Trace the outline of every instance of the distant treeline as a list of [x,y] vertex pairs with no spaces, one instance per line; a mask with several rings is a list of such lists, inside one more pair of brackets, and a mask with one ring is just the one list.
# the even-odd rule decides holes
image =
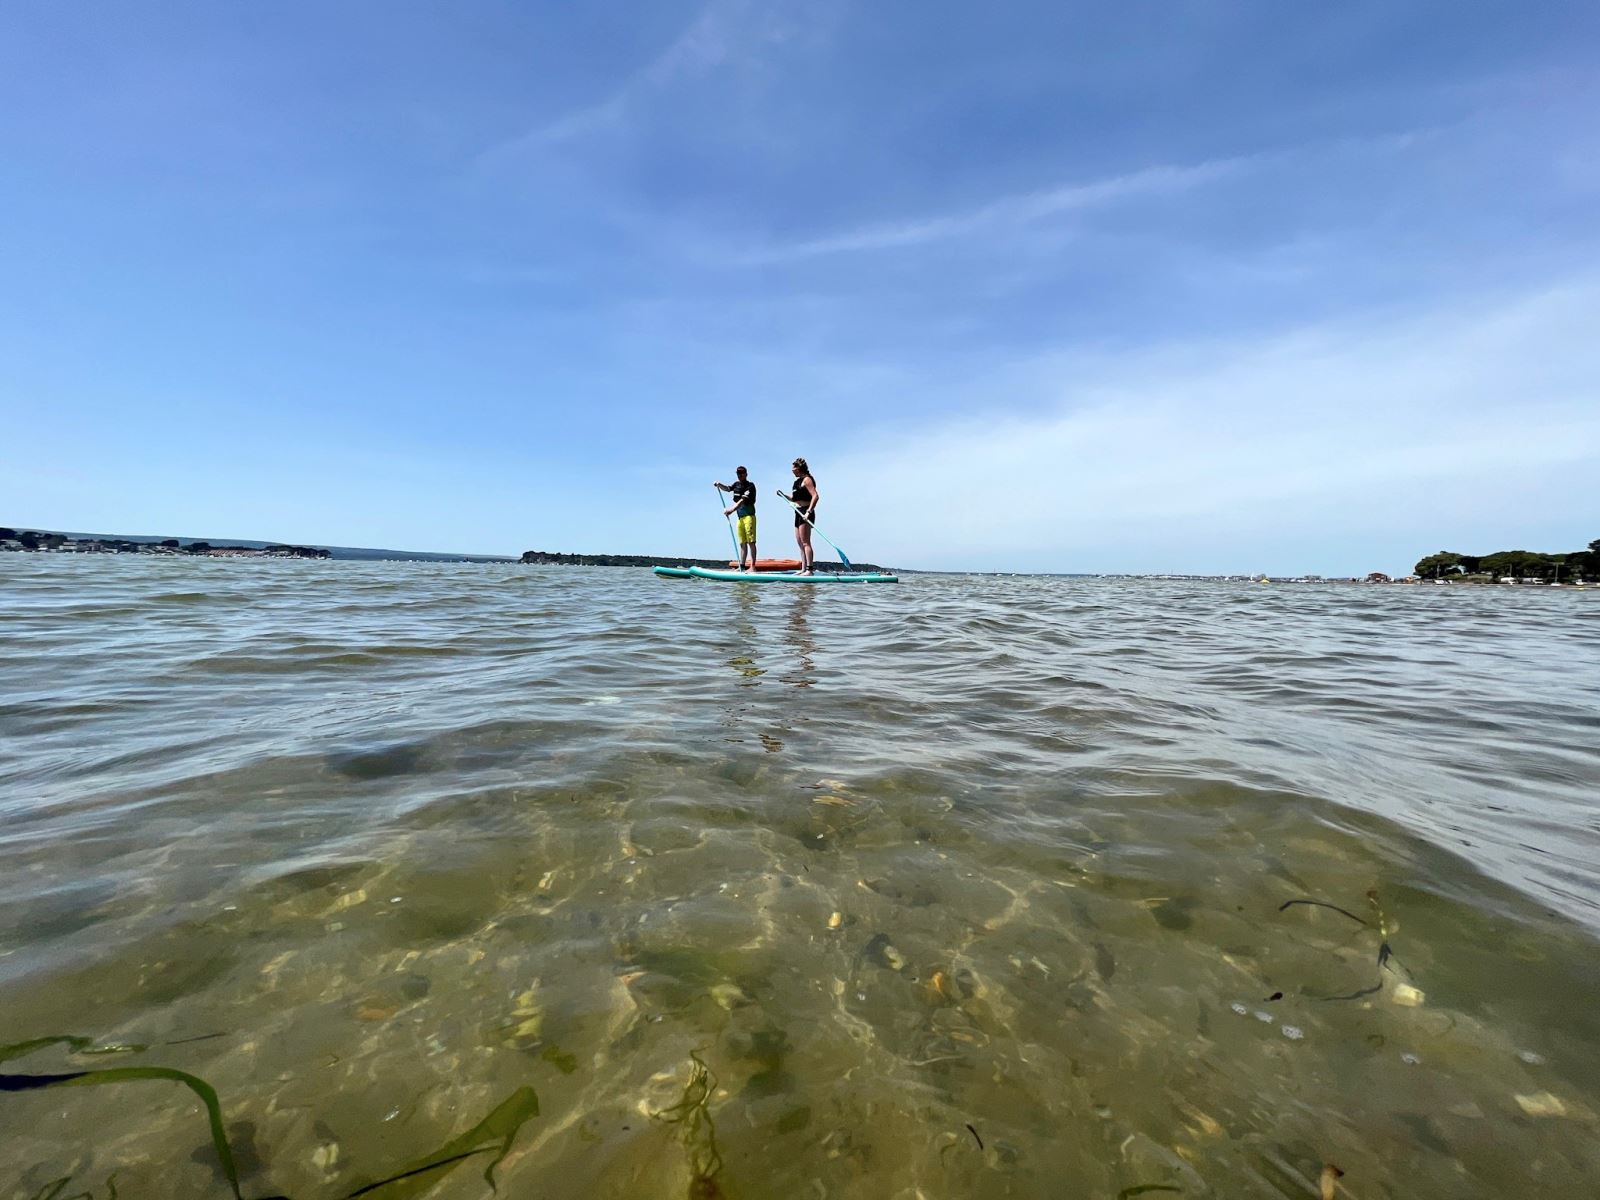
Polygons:
[[[524,564],[554,565],[644,567],[656,565],[683,568],[695,566],[707,569],[728,570],[730,559],[712,560],[670,557],[606,554],[591,555],[528,550],[523,553],[520,560]],[[851,561],[850,570],[866,573],[887,573],[887,569],[874,564]],[[844,569],[833,564],[818,562],[817,570]]]
[[1424,557],[1415,566],[1414,573],[1420,577],[1431,579],[1463,578],[1473,576],[1522,578],[1566,582],[1585,580],[1600,580],[1600,539],[1596,539],[1584,550],[1562,553],[1545,553],[1522,550],[1501,551],[1482,556],[1476,556],[1444,551]]
[[73,538],[60,534],[0,527],[0,550],[67,553],[129,553],[242,557],[286,557],[324,559],[331,557],[328,550],[314,547],[272,544],[257,548],[212,545],[204,540],[182,544],[177,538],[158,541],[138,541],[116,538]]

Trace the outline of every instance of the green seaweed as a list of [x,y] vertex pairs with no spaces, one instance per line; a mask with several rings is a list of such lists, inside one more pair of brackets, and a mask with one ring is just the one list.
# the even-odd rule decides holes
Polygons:
[[750,1048],[742,1057],[755,1062],[759,1068],[747,1081],[742,1094],[748,1097],[760,1097],[778,1094],[792,1087],[792,1077],[784,1068],[784,1063],[791,1046],[786,1035],[781,1029],[769,1028],[752,1032],[750,1039]]
[[83,1055],[97,1055],[123,1053],[138,1053],[148,1048],[141,1044],[112,1044],[96,1046],[92,1038],[73,1035],[53,1035],[0,1046],[0,1063],[27,1056],[53,1045],[66,1045],[71,1053]]
[[[523,1124],[540,1113],[535,1089],[525,1086],[516,1090],[482,1121],[430,1155],[395,1174],[351,1191],[342,1200],[383,1193],[384,1200],[419,1196],[436,1185],[444,1175],[468,1158],[498,1150],[484,1171],[485,1181],[495,1190],[494,1169],[504,1160]],[[195,1093],[206,1109],[211,1136],[225,1178],[235,1200],[243,1200],[238,1170],[223,1124],[219,1097],[212,1085],[194,1075],[168,1067],[146,1066],[28,1075],[0,1074],[0,1093],[157,1080],[181,1083]],[[133,1053],[146,1048],[134,1045],[95,1045],[93,1039],[71,1035],[56,1035],[0,1046],[0,1062],[22,1057],[51,1046],[63,1045],[76,1054]],[[94,1200],[91,1191],[64,1197],[60,1195],[71,1181],[70,1175],[47,1183],[32,1200]],[[117,1200],[114,1172],[107,1180],[108,1200]],[[280,1195],[261,1200],[289,1200]],[[716,1196],[715,1191],[695,1195]]]
[[[213,1143],[235,1200],[243,1200],[236,1167],[224,1130],[218,1096],[214,1089],[202,1079],[175,1069],[156,1066],[142,1066],[56,1074],[28,1075],[0,1074],[0,1091],[11,1092],[63,1087],[91,1086],[155,1080],[181,1083],[195,1093],[206,1109]],[[34,1049],[60,1041],[71,1041],[70,1039],[38,1039]]]
[[575,1073],[578,1068],[577,1058],[572,1054],[563,1052],[558,1045],[551,1043],[545,1046],[540,1056],[542,1060],[555,1066],[562,1074],[567,1075]]
[[812,1111],[809,1106],[798,1106],[787,1111],[778,1120],[775,1126],[776,1132],[781,1134],[802,1131],[811,1123]]
[[677,1104],[651,1115],[656,1119],[681,1126],[681,1137],[689,1158],[690,1181],[687,1195],[690,1200],[716,1200],[723,1195],[715,1178],[724,1165],[716,1141],[714,1123],[709,1110],[709,1102],[716,1089],[717,1081],[697,1052],[691,1050],[692,1067],[690,1077]]
[[[46,1184],[40,1192],[36,1193],[32,1200],[95,1200],[93,1192],[87,1189],[81,1192],[63,1196],[62,1192],[71,1182],[71,1176],[66,1176]],[[118,1194],[115,1185],[115,1172],[106,1180],[107,1200],[118,1200]]]
[[496,1187],[493,1175],[495,1169],[510,1151],[516,1135],[527,1121],[539,1115],[539,1102],[533,1087],[524,1086],[515,1091],[482,1121],[432,1154],[390,1177],[361,1187],[347,1194],[345,1200],[382,1193],[384,1200],[390,1200],[421,1195],[438,1183],[444,1173],[453,1169],[466,1159],[498,1148],[498,1152],[485,1169],[483,1177],[493,1191]]

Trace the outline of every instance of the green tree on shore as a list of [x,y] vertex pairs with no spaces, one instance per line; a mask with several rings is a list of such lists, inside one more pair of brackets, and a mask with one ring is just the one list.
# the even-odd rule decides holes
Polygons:
[[1414,566],[1414,573],[1420,577],[1436,579],[1463,572],[1462,555],[1453,552],[1441,551],[1421,560]]
[[1590,579],[1600,580],[1600,538],[1588,543],[1588,550],[1565,553],[1543,553],[1524,550],[1506,550],[1479,557],[1443,550],[1419,560],[1414,567],[1414,573],[1421,578],[1442,579],[1481,574],[1496,578],[1533,579],[1568,582]]

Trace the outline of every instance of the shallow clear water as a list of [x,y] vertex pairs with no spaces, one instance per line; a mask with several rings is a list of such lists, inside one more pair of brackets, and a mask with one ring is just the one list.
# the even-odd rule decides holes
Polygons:
[[[1595,1194],[1600,1166],[1600,593],[1533,589],[1374,588],[910,577],[897,587],[801,589],[661,580],[639,570],[4,556],[0,570],[0,1043],[66,1033],[148,1049],[101,1056],[49,1046],[0,1066],[15,1075],[162,1064],[214,1084],[246,1196],[338,1197],[418,1164],[528,1086],[540,1102],[495,1170],[501,1194],[519,1197],[1315,1196],[1449,1198]],[[0,1195],[35,1197],[63,1176],[97,1196],[227,1196],[201,1105],[174,1082],[0,1093]],[[480,1197],[492,1151],[366,1195]]]

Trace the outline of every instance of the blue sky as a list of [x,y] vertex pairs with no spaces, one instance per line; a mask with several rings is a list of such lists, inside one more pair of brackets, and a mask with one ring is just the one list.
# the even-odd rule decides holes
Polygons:
[[36,1],[7,5],[0,73],[0,524],[507,553],[528,549],[716,555],[728,539],[708,483],[746,462],[762,489],[767,553],[793,545],[774,498],[796,453],[809,457],[824,493],[823,529],[855,557],[903,566],[1080,571],[1394,571],[1435,549],[1572,548],[1600,536],[1600,8],[1590,3],[1012,3],[997,12],[936,0],[431,5],[422,3],[86,6]]

